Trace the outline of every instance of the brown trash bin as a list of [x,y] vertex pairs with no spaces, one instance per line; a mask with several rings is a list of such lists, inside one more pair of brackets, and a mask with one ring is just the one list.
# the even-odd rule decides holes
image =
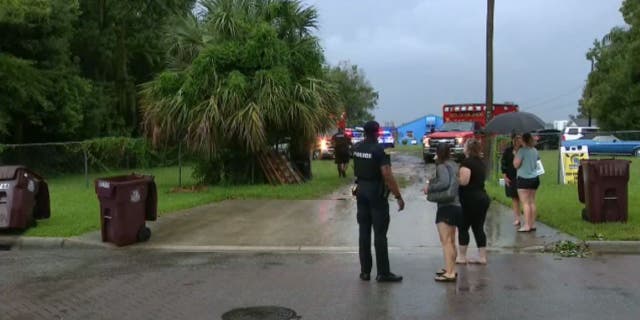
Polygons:
[[583,186],[583,194],[586,206],[583,212],[583,219],[593,223],[608,222],[627,222],[628,216],[628,184],[630,173],[630,161],[626,160],[610,159],[604,159],[602,160],[581,160],[580,167],[578,181],[582,180]]
[[157,220],[157,192],[153,176],[130,174],[132,175],[119,176],[97,179],[94,187],[100,203],[101,234],[103,242],[110,242],[120,246],[146,241],[150,238],[151,233],[145,224],[145,220]]
[[46,219],[50,217],[50,210],[48,186],[46,182],[41,176],[34,172],[23,166],[2,166],[0,169],[0,229],[25,229],[33,225],[36,219]]

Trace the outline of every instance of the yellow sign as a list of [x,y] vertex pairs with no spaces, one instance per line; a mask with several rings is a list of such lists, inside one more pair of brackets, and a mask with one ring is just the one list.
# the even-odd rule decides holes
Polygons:
[[577,184],[578,180],[578,169],[580,164],[580,160],[587,159],[589,158],[588,147],[586,146],[578,146],[576,147],[561,147],[560,153],[561,161],[561,172],[564,184]]

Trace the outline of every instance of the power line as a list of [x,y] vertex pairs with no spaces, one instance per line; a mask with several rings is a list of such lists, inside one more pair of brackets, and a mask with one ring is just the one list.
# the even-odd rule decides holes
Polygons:
[[527,108],[528,109],[534,109],[540,106],[542,106],[559,99],[570,95],[574,93],[575,93],[576,90],[581,89],[584,85],[580,85],[571,89],[571,90],[562,94],[557,95],[550,98],[548,98],[539,102],[530,104]]
[[[576,111],[579,106],[577,104],[575,105],[568,105],[565,104],[561,105],[552,105],[537,109],[534,111],[542,112],[540,111],[545,111],[553,109],[559,109],[572,108],[576,108]],[[531,109],[527,109],[527,111],[532,111]]]

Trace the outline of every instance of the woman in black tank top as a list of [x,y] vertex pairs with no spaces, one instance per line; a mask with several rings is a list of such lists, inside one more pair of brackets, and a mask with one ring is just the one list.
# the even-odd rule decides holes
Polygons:
[[[458,231],[459,251],[457,262],[461,264],[472,263],[487,264],[486,243],[486,235],[484,229],[484,224],[491,199],[485,191],[486,167],[481,157],[481,145],[479,141],[475,139],[470,139],[465,146],[465,152],[466,158],[461,162],[459,182],[460,186],[459,192],[463,215],[462,223]],[[467,249],[470,241],[469,228],[472,229],[478,250],[478,260],[467,260]]]

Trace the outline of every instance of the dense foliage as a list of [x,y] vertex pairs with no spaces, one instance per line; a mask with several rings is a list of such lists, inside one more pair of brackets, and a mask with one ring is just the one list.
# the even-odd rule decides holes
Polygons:
[[114,134],[125,135],[134,134],[138,127],[137,85],[149,80],[156,73],[164,69],[166,53],[164,31],[177,13],[189,12],[195,0],[147,1],[68,0],[0,0],[0,99],[0,138],[5,142],[15,143],[47,141],[73,140]]
[[378,99],[378,94],[366,78],[362,70],[356,65],[351,65],[346,62],[342,62],[338,66],[326,68],[326,79],[335,85],[337,92],[337,96],[345,110],[348,116],[347,127],[362,126],[366,121],[373,120],[374,116],[371,112],[375,109]]
[[[304,5],[297,0],[136,0],[0,0],[0,144],[91,140],[94,146],[98,140],[111,153],[121,145],[109,139],[93,140],[102,137],[140,137],[146,133],[163,149],[171,149],[179,140],[202,156],[201,177],[210,182],[244,182],[255,167],[255,156],[276,144],[288,143],[292,161],[307,160],[316,134],[332,127],[338,115],[346,110],[352,123],[359,123],[372,118],[370,113],[377,103],[377,94],[357,67],[344,64],[332,68],[325,64],[323,51],[315,34],[318,16],[314,7]],[[76,156],[76,151],[60,148],[48,156],[38,157],[55,169]],[[34,158],[34,149],[17,148],[5,151],[0,162]]]
[[90,98],[92,90],[91,84],[85,79],[81,78],[71,61],[70,40],[74,33],[73,24],[77,19],[79,8],[77,1],[57,0],[30,0],[22,1],[0,0],[0,78],[0,137],[9,142],[37,141],[43,139],[64,139],[72,137],[82,131],[85,106]]
[[640,68],[640,0],[624,0],[621,11],[627,26],[613,28],[602,40],[596,40],[593,47],[587,54],[587,59],[594,63],[594,69],[590,74],[582,97],[580,112],[586,116],[590,115],[597,119],[600,126],[605,129],[612,130],[621,130],[640,129]]
[[317,13],[314,8],[303,6],[299,1],[281,0],[262,1],[258,0],[209,0],[202,2],[205,8],[200,17],[186,16],[174,35],[176,47],[172,49],[174,69],[165,71],[145,86],[143,93],[146,128],[150,135],[159,140],[184,140],[194,150],[208,156],[210,164],[206,164],[209,182],[244,182],[254,178],[251,174],[255,156],[282,140],[288,139],[293,160],[308,158],[317,134],[331,126],[331,117],[340,111],[334,88],[330,83],[323,80],[323,56],[318,39],[311,33],[316,26]]

